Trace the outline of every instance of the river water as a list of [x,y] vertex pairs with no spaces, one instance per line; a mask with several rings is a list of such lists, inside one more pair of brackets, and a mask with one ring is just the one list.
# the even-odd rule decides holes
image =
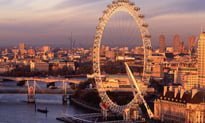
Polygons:
[[[56,118],[62,116],[62,114],[66,113],[72,115],[76,114],[89,113],[89,111],[69,103],[69,101],[67,105],[62,105],[62,95],[56,95],[54,94],[50,95],[46,94],[42,95],[36,95],[36,108],[39,109],[43,109],[47,108],[49,112],[48,112],[47,116],[44,114],[37,112],[35,112],[35,105],[33,104],[29,104],[26,102],[27,98],[27,94],[0,94],[0,123],[63,123],[61,122],[56,120]],[[4,83],[0,85],[0,88],[3,88],[5,86],[13,87],[17,85],[13,83]]]
[[3,94],[5,95],[0,95],[0,123],[61,123],[55,119],[58,117],[62,116],[63,113],[71,114],[72,115],[77,114],[88,113],[88,111],[79,107],[76,106],[68,103],[68,105],[62,105],[61,98],[63,98],[59,95],[37,95],[36,104],[36,108],[43,109],[47,108],[49,112],[48,112],[47,116],[44,114],[37,112],[35,112],[35,105],[33,104],[29,104],[26,102],[25,102],[27,98],[27,95],[15,95]]

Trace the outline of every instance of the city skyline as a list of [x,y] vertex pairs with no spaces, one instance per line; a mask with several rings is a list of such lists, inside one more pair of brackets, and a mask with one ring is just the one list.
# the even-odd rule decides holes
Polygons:
[[150,0],[77,0],[37,0],[33,1],[23,0],[0,0],[0,44],[0,122],[7,122],[32,123],[41,122],[50,123],[69,122],[84,123],[90,122],[100,123],[105,122],[128,123],[142,122],[145,123],[167,123],[171,122],[176,123],[205,123],[205,30],[203,30],[205,19],[205,9],[203,6],[205,2],[201,0],[165,0],[152,1]]
[[[96,18],[102,15],[102,12],[106,6],[106,5],[110,3],[110,0],[99,1],[93,0],[80,1],[62,0],[42,1],[38,0],[34,1],[18,0],[1,0],[0,3],[1,16],[0,23],[1,30],[0,31],[1,34],[0,39],[1,43],[1,47],[6,46],[12,46],[16,45],[20,42],[24,42],[30,45],[41,45],[46,44],[58,46],[63,46],[68,47],[70,43],[69,41],[70,33],[72,32],[74,38],[80,46],[85,47],[91,47],[92,45],[95,33],[95,27],[98,22]],[[205,16],[203,13],[205,9],[203,6],[204,0],[181,0],[180,2],[176,0],[171,0],[154,2],[150,0],[145,1],[139,0],[134,0],[136,5],[142,7],[142,13],[144,13],[146,18],[145,19],[149,25],[149,29],[152,35],[152,43],[155,48],[158,43],[158,38],[160,34],[164,34],[166,37],[168,45],[171,45],[173,38],[174,34],[179,34],[184,42],[187,44],[188,38],[192,35],[198,36],[200,28],[205,26],[204,19],[205,21]]]

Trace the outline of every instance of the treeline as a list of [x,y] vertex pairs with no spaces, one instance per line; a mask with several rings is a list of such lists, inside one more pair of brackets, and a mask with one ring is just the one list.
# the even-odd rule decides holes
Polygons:
[[[83,75],[92,74],[93,72],[92,62],[82,62],[84,63],[78,62],[80,63],[75,63],[75,69],[68,67],[66,67],[66,66],[60,69],[51,70],[45,71],[41,71],[35,70],[31,71],[29,66],[22,65],[17,67],[11,71],[2,74],[0,75],[6,76],[23,77],[24,77],[43,76],[61,76],[78,75]],[[101,71],[102,73],[111,74],[122,74],[126,73],[124,62],[113,62],[109,61],[104,63],[101,66]],[[142,67],[135,67],[131,66],[132,71],[138,73],[142,73],[143,69]]]

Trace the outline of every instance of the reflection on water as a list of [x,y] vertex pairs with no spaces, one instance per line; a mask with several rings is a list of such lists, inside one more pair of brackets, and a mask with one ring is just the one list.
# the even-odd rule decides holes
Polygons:
[[62,101],[61,103],[62,98],[61,95],[39,95],[35,96],[37,97],[37,108],[44,109],[47,107],[48,111],[49,111],[47,117],[45,116],[47,115],[37,112],[35,112],[35,105],[33,104],[28,104],[25,102],[27,98],[27,95],[23,94],[14,95],[10,94],[2,94],[4,95],[0,95],[0,123],[61,123],[55,119],[58,117],[63,113],[73,114],[77,114],[86,113],[87,111],[75,106],[70,104],[66,105],[62,105]]

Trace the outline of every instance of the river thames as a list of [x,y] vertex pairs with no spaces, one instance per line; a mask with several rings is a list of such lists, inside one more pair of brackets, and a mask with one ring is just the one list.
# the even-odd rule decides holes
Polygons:
[[48,112],[47,116],[44,114],[37,112],[35,112],[35,105],[33,104],[29,104],[26,102],[25,102],[27,98],[27,95],[23,94],[14,95],[8,94],[2,94],[4,95],[0,95],[0,123],[61,123],[55,119],[60,116],[64,113],[71,114],[77,114],[88,113],[89,111],[68,103],[67,105],[62,105],[62,101],[61,103],[62,98],[61,95],[37,95],[36,106],[37,109],[43,109],[47,108],[49,112]]
[[[64,113],[72,115],[76,114],[89,113],[90,111],[83,109],[82,108],[69,103],[69,101],[67,105],[62,105],[62,95],[52,94],[42,94],[44,95],[37,94],[36,97],[36,109],[43,109],[47,108],[48,112],[47,117],[45,114],[38,112],[35,111],[35,105],[33,104],[29,104],[25,101],[27,101],[27,94],[0,94],[0,123],[63,123],[61,122],[56,120],[56,118],[62,116]],[[16,87],[16,83],[14,82],[2,82],[4,83],[0,83],[0,88],[9,87]],[[43,86],[42,83],[41,86]]]

